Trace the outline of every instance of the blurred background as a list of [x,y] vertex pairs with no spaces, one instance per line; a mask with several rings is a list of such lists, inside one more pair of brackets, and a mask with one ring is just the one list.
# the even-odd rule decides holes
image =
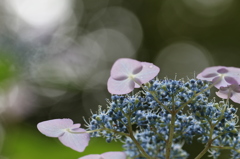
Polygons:
[[[84,127],[83,115],[87,120],[90,114],[90,108],[94,113],[99,105],[106,106],[106,98],[110,98],[106,85],[111,67],[115,60],[122,57],[132,58],[153,63],[162,69],[158,77],[181,78],[193,78],[206,67],[216,65],[240,67],[240,1],[236,0],[0,0],[0,159],[76,159],[84,155],[92,153],[100,153],[108,151],[122,151],[121,143],[107,143],[102,139],[92,139],[85,153],[78,153],[64,146],[56,139],[46,137],[38,132],[36,128],[37,123],[46,120],[58,118],[70,118]],[[197,154],[202,148],[196,143],[200,147],[193,150],[186,145],[186,149]],[[228,158],[226,153],[221,159]],[[188,158],[194,158],[194,154]]]

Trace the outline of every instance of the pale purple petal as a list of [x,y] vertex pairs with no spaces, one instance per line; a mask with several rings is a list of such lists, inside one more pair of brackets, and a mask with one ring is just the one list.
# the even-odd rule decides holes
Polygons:
[[141,63],[143,67],[143,68],[139,73],[135,75],[135,79],[136,77],[140,82],[141,80],[141,84],[147,83],[148,82],[154,78],[155,77],[156,77],[160,70],[160,68],[156,66],[151,63],[145,62],[141,62]]
[[225,74],[229,72],[229,70],[225,67],[219,69],[216,71],[220,74]]
[[141,84],[143,84],[149,81],[155,77],[159,72],[160,70],[161,69],[151,63],[144,62],[140,62],[136,60],[124,58],[117,60],[114,64],[111,70],[111,75],[108,81],[108,91],[113,94],[125,94],[129,93],[135,88],[139,88]]
[[231,98],[232,101],[236,103],[239,103],[240,105],[240,93],[238,92],[234,92]]
[[234,81],[228,81],[232,83],[230,84],[240,84],[240,68],[230,67],[229,67],[227,68],[229,72],[225,74],[226,77],[230,77],[234,79]]
[[216,71],[219,70],[220,70],[226,67],[222,66],[215,66],[213,67],[209,67],[205,69],[200,73],[197,75],[197,78],[203,80],[211,81],[220,74]]
[[101,156],[102,155],[96,154],[93,154],[85,156],[78,158],[81,159],[102,159]]
[[[63,144],[68,147],[73,148],[71,149],[75,150],[79,152],[83,152],[86,147],[86,145],[87,147],[90,139],[90,135],[87,133],[80,134],[72,133],[71,133],[66,130],[66,134],[65,132],[61,137],[60,135],[59,139],[61,142]],[[85,132],[86,130],[80,128],[78,129],[71,130],[71,131],[78,132]]]
[[103,158],[104,159],[126,159],[126,154],[123,152],[108,152],[104,153],[101,155]]
[[201,78],[205,78],[203,79],[211,81],[213,78],[218,77],[218,74],[216,73],[209,73],[211,74],[207,74],[201,77],[199,77],[199,75],[196,77],[200,79]]
[[78,123],[79,124],[74,124],[70,127],[69,128],[73,129],[78,128],[82,125]]
[[240,86],[238,85],[231,85],[227,87],[221,87],[219,91],[215,93],[217,94],[217,96],[221,97],[219,98],[227,99],[229,95],[229,98],[236,103],[239,103],[240,105]]
[[240,82],[236,81],[239,79],[233,77],[227,76],[225,76],[224,79],[228,84],[228,85],[235,84],[233,85],[237,84],[236,85]]
[[40,132],[45,135],[51,137],[58,137],[64,134],[64,129],[71,127],[73,125],[73,121],[70,119],[54,119],[52,120],[44,121],[37,124],[37,127]]
[[[217,96],[223,99],[227,99],[228,97],[229,91],[232,91],[228,88],[230,87],[220,87],[219,91],[217,92],[216,93]],[[230,95],[231,95],[231,94],[230,93]]]
[[[233,84],[236,85],[234,84],[238,84],[238,82],[236,81],[237,80],[231,77],[226,76],[222,77],[220,76],[215,78],[211,81],[214,83],[215,83],[215,87],[219,89],[221,87],[226,87]],[[217,82],[218,81],[220,82]]]
[[[140,88],[142,83],[139,79],[136,78],[134,79],[135,83],[134,88]],[[136,82],[137,82],[137,83],[136,84]],[[140,84],[140,85],[139,86],[139,84]]]
[[125,58],[120,58],[122,59],[118,59],[113,65],[111,71],[111,75],[110,75],[113,79],[118,80],[124,80],[131,75],[139,73],[142,69],[142,67],[141,62],[140,62],[136,60]]
[[239,103],[240,105],[240,86],[238,85],[232,85],[230,86],[232,90],[232,93],[231,100],[235,102],[235,103]]
[[232,74],[234,76],[240,76],[240,68],[232,67],[227,67],[228,73]]
[[133,81],[135,82],[134,88],[140,88],[142,83],[138,78],[134,77]]
[[232,90],[235,92],[240,93],[240,86],[238,85],[231,85]]
[[135,83],[129,78],[123,81],[119,81],[115,80],[110,77],[108,80],[107,87],[108,87],[108,91],[113,94],[126,94],[132,91],[134,88]]
[[215,87],[219,89],[221,87],[226,87],[231,84],[229,84],[229,83],[220,76],[219,77],[215,77],[212,81],[212,83],[215,83]]
[[207,68],[199,74],[197,76],[198,79],[204,80],[211,81],[214,83],[216,83],[216,82],[218,83],[214,85],[218,88],[222,87],[226,87],[229,85],[236,84],[240,84],[240,70],[239,68],[231,67],[217,66],[213,66],[215,67],[211,67]]

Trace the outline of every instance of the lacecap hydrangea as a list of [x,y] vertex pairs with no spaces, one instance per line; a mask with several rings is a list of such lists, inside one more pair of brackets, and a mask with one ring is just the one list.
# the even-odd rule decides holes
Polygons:
[[[107,108],[99,107],[97,112],[92,114],[86,129],[79,128],[81,124],[75,124],[69,119],[57,119],[42,122],[38,124],[39,131],[50,137],[58,137],[63,144],[77,151],[82,152],[88,144],[90,137],[104,137],[108,143],[114,140],[122,141],[124,152],[107,152],[102,154],[88,155],[78,159],[109,159],[113,158],[122,159],[181,159],[192,158],[199,159],[203,157],[206,153],[210,153],[209,157],[216,159],[221,155],[221,150],[225,149],[230,150],[231,155],[229,158],[236,159],[240,158],[240,133],[237,126],[238,118],[236,114],[237,108],[230,104],[230,99],[236,103],[240,103],[240,68],[218,66],[206,68],[202,73],[198,74],[196,79],[178,80],[166,79],[159,79],[155,76],[160,72],[160,68],[150,63],[137,61],[132,59],[123,58],[116,61],[111,70],[111,74],[108,80],[108,91],[112,94],[111,98],[107,100]],[[202,151],[195,156],[183,149],[183,144],[193,144],[194,138],[205,145]],[[210,90],[213,86],[220,90],[215,94],[222,99],[218,101],[214,98],[210,98]],[[63,120],[65,124],[67,120],[69,124],[62,125]],[[133,91],[136,88],[141,88],[137,90]]]

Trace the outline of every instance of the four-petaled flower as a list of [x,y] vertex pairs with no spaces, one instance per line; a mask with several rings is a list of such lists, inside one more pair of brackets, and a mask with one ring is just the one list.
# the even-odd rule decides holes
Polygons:
[[84,151],[85,148],[88,144],[90,139],[90,135],[87,133],[83,133],[87,131],[86,130],[78,127],[80,127],[80,124],[73,124],[73,121],[70,119],[55,119],[51,120],[45,121],[38,123],[37,127],[40,132],[45,135],[49,137],[57,137],[61,142],[63,144],[68,147],[72,148],[72,149],[80,152]]
[[227,87],[220,87],[219,91],[217,92],[216,93],[217,96],[224,99],[228,99],[229,98],[236,103],[240,103],[240,86],[238,85],[231,85]]
[[146,83],[152,79],[159,73],[160,69],[160,68],[156,66],[151,63],[145,62],[140,62],[136,60],[125,58],[121,58],[116,61],[113,66],[111,70],[110,78],[108,80],[108,91],[113,94],[126,94],[130,92],[135,88],[139,88],[141,84],[142,84]]
[[126,159],[126,154],[123,152],[108,152],[104,153],[99,155],[100,154],[93,154],[89,155],[79,158],[80,159]]
[[235,84],[239,84],[240,82],[240,70],[239,68],[231,67],[217,66],[213,66],[215,67],[209,67],[207,68],[199,74],[197,76],[198,79],[210,81],[214,83],[215,87],[219,89],[221,87],[226,87],[229,85]]

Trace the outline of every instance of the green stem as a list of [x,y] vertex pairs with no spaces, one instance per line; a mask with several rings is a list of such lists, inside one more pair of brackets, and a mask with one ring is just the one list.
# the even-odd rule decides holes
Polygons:
[[185,103],[180,107],[177,109],[177,113],[178,112],[186,106],[188,105],[186,104],[188,104],[195,98],[199,95],[206,91],[210,89],[218,82],[220,81],[218,81],[216,82],[204,89],[198,93],[193,95],[193,97],[192,97]]
[[153,96],[155,100],[160,106],[164,107],[164,109],[168,111],[169,113],[170,111],[170,109],[165,105],[160,102],[156,96],[154,91],[150,91],[146,90],[143,86],[145,85],[143,84],[141,84],[134,80],[134,82],[138,84],[143,90],[147,92],[147,91]]
[[138,142],[135,138],[133,134],[132,126],[131,121],[131,117],[132,113],[128,114],[126,114],[121,110],[120,110],[126,117],[127,115],[128,126],[123,123],[127,128],[129,132],[128,138],[129,136],[133,141],[139,150],[142,154],[143,155],[148,159],[152,159],[145,151]]
[[229,87],[228,97],[227,100],[226,104],[229,105],[229,101],[231,93],[231,87]]
[[166,151],[166,159],[170,159],[170,155],[173,139],[174,134],[175,122],[176,116],[176,112],[175,111],[171,113],[172,117],[171,118],[171,122],[169,132],[169,138],[167,142]]
[[211,148],[222,149],[233,149],[233,147],[227,147],[215,146],[211,146]]
[[[205,147],[198,155],[195,159],[200,159],[208,150],[211,146],[211,142],[208,142],[205,146]],[[209,139],[209,141],[210,141],[210,140]]]
[[130,137],[133,141],[142,154],[142,155],[148,159],[152,159],[153,158],[149,156],[141,146],[136,139],[132,133],[130,133]]
[[79,134],[90,133],[104,130],[106,129],[97,129],[89,131],[79,132],[72,131],[69,129],[66,130],[69,132],[75,134]]
[[224,112],[225,112],[227,106],[224,106],[224,107],[221,112],[222,113],[220,117],[219,117],[217,122],[214,124],[210,123],[212,122],[208,120],[208,122],[210,126],[211,130],[210,128],[209,140],[207,144],[206,143],[205,147],[195,159],[200,159],[208,150],[208,149],[212,148],[227,149],[234,149],[231,147],[225,147],[215,146],[211,146],[211,143],[216,139],[222,135],[224,134],[221,134],[217,136],[214,138],[212,138],[214,128],[216,127],[218,123],[222,120],[224,116]]
[[211,145],[214,140],[212,139],[213,131],[215,126],[212,125],[210,121],[209,120],[210,130],[209,139],[205,146],[205,147],[198,155],[195,159],[200,159],[211,147]]
[[224,113],[227,107],[227,106],[224,105],[224,109],[222,110],[221,111],[222,114],[221,115],[218,119],[218,120],[213,126],[213,128],[218,125],[218,124],[224,117]]
[[236,149],[233,147],[229,147],[215,146],[211,146],[211,148],[224,149],[231,150],[231,149],[238,152],[239,154],[240,152],[240,150]]
[[145,151],[141,146],[134,136],[133,133],[132,127],[130,119],[130,117],[126,118],[128,119],[128,127],[127,127],[129,132],[129,136],[133,141],[139,150],[142,154],[142,155],[148,159],[152,159]]
[[154,98],[156,102],[166,110],[169,112],[171,112],[169,108],[165,105],[161,103],[158,99],[155,94],[156,93],[152,91],[148,91]]
[[125,133],[114,130],[114,129],[103,128],[101,129],[97,129],[89,131],[80,132],[76,132],[72,131],[69,129],[66,130],[69,132],[75,134],[79,134],[90,133],[99,131],[103,131],[104,130],[113,132],[120,135],[130,137],[130,135]]
[[128,127],[129,134],[124,133],[111,129],[105,128],[93,130],[90,131],[78,132],[71,131],[70,129],[67,129],[67,131],[74,134],[78,134],[91,133],[93,132],[106,130],[107,131],[113,132],[120,135],[128,137],[130,137],[133,141],[142,154],[143,155],[148,159],[154,159],[150,157],[144,150],[135,138],[133,134],[132,128],[129,116],[128,118],[128,124],[127,129]]

